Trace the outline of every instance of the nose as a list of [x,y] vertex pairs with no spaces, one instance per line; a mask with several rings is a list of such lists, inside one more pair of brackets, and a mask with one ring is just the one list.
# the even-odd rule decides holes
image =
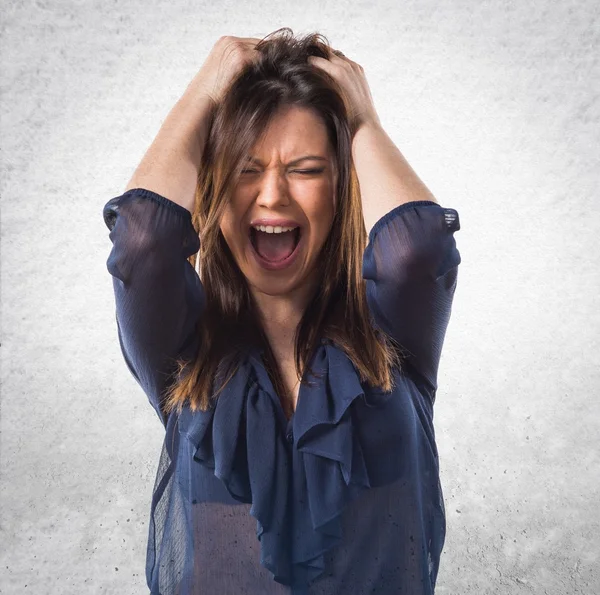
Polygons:
[[289,193],[287,183],[285,178],[285,174],[278,169],[273,169],[264,173],[258,189],[258,193],[257,204],[268,209],[273,209],[279,206],[286,206],[290,204]]

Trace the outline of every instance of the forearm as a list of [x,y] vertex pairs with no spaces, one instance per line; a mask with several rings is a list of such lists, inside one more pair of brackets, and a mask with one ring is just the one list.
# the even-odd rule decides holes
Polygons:
[[436,202],[435,198],[408,163],[400,151],[394,144],[381,125],[377,123],[369,123],[361,126],[355,134],[352,143],[352,154],[360,186],[364,219],[368,233],[377,221],[394,208],[407,202],[419,200],[430,200]]
[[126,190],[139,187],[151,190],[166,197],[192,212],[201,156],[208,130],[211,101],[190,85],[171,110],[127,185]]

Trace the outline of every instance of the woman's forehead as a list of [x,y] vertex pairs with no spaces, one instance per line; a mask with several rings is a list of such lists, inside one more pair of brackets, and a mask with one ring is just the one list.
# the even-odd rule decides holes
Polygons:
[[281,155],[280,159],[286,163],[302,156],[311,154],[329,157],[331,152],[331,147],[327,129],[321,118],[308,109],[294,108],[273,117],[264,132],[254,145],[248,152],[250,157],[258,159],[266,159],[273,155]]

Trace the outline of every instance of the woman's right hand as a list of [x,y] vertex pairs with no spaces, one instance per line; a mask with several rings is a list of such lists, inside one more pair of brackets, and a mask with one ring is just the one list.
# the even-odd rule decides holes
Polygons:
[[255,46],[260,40],[259,38],[226,36],[222,36],[215,44],[203,65],[188,87],[188,91],[200,96],[206,96],[215,104],[221,101],[230,83],[243,68],[257,56]]

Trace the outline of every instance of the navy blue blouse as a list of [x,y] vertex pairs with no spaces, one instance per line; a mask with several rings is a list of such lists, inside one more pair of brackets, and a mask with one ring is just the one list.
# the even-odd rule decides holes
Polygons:
[[372,322],[392,336],[409,354],[402,370],[395,370],[396,388],[390,393],[362,385],[354,365],[337,345],[322,340],[311,366],[323,376],[310,387],[302,382],[295,412],[288,421],[259,355],[251,350],[210,411],[194,413],[187,407],[166,417],[159,406],[177,356],[195,352],[195,326],[206,304],[201,280],[187,258],[198,251],[201,244],[188,210],[151,190],[136,188],[108,201],[102,212],[113,245],[106,265],[113,278],[118,336],[124,360],[166,429],[151,504],[145,576],[152,595],[232,594],[359,595],[366,594],[433,595],[446,528],[433,419],[439,361],[450,316],[460,257],[453,233],[461,228],[457,211],[427,200],[401,204],[382,217],[371,230],[362,261]]

